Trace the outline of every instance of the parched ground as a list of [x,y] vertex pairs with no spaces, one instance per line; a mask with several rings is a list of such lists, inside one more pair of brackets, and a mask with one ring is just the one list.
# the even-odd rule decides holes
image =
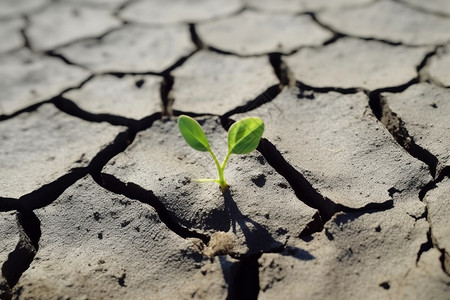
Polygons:
[[[409,299],[450,300],[450,1],[446,0],[174,0],[0,0],[0,299]],[[265,120],[265,132],[256,152],[231,157],[225,173],[230,189],[223,194],[215,183],[198,183],[193,179],[217,176],[214,163],[207,153],[195,151],[186,144],[178,130],[175,118],[183,113],[199,120],[220,160],[225,156],[227,130],[233,122],[249,115]]]

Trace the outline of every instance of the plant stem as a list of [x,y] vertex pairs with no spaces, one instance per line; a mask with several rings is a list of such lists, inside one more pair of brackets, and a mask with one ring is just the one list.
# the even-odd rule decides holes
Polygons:
[[228,160],[229,154],[227,154],[227,156],[225,160],[223,165],[221,166],[217,158],[210,148],[208,150],[212,157],[216,165],[218,173],[219,179],[218,178],[218,183],[220,186],[222,190],[222,192],[224,192],[228,186],[225,180],[224,175],[224,169],[226,161]]
[[199,182],[218,182],[218,180],[216,179],[210,179],[206,178],[208,179],[194,179],[194,181]]
[[223,170],[224,170],[227,162],[231,154],[231,153],[229,150],[223,162],[221,167],[222,169]]
[[228,152],[221,166],[220,165],[219,174],[219,183],[221,187],[223,193],[228,187],[228,185],[225,180],[224,171],[225,167],[231,153],[229,150]]

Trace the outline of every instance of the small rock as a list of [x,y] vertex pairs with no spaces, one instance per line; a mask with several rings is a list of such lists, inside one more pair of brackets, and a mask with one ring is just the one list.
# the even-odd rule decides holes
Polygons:
[[211,257],[219,255],[223,255],[232,254],[232,252],[234,245],[234,235],[231,233],[223,232],[218,232],[212,233],[210,241],[207,247],[203,250],[203,253],[208,256]]

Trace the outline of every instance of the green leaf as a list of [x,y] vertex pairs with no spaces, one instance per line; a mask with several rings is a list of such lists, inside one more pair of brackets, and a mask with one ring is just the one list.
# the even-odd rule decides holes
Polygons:
[[178,125],[181,133],[184,138],[189,145],[196,150],[201,151],[205,151],[203,152],[209,151],[210,147],[207,137],[200,125],[197,121],[190,117],[185,115],[181,115],[178,119]]
[[264,129],[264,124],[262,120],[255,117],[245,118],[233,124],[230,128],[228,134],[228,148],[229,153],[240,154],[246,154],[251,152],[256,149],[262,136]]

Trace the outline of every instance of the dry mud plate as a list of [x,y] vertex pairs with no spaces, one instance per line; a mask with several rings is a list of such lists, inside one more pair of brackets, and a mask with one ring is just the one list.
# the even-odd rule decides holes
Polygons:
[[[0,204],[0,299],[356,299],[450,299],[450,2],[409,0],[261,0],[173,0],[4,0],[0,2]],[[227,130],[236,121],[248,116],[262,118],[266,128],[256,150],[246,155],[232,155],[224,172],[230,188],[223,193],[216,183],[198,183],[195,178],[216,178],[217,170],[209,154],[188,147],[177,127],[177,116],[189,115],[199,121],[220,161],[227,153]]]

